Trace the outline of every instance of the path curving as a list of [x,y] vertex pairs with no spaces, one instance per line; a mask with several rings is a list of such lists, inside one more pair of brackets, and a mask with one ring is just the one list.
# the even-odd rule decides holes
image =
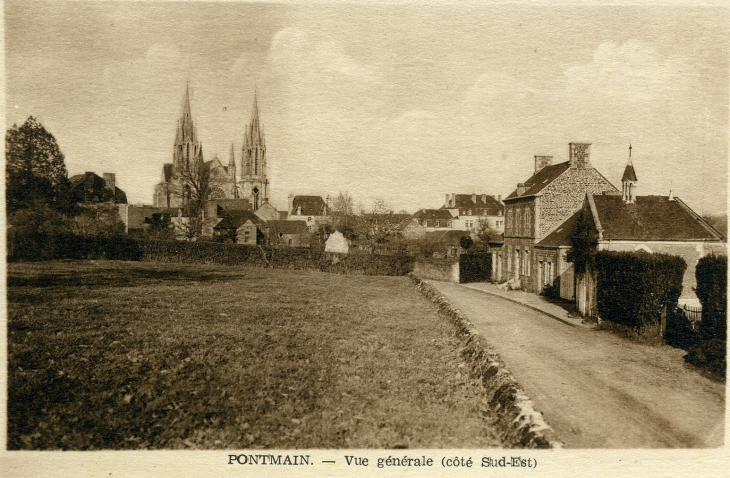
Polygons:
[[708,379],[683,361],[684,351],[666,346],[651,346],[638,344],[608,332],[584,327],[573,327],[540,312],[502,298],[456,284],[429,280],[456,307],[469,318],[476,328],[496,350],[561,441],[569,448],[693,448],[722,446],[724,438],[725,384]]

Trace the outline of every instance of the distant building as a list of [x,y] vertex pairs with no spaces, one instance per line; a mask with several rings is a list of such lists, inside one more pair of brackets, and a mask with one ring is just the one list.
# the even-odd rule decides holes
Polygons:
[[269,182],[266,172],[266,149],[263,129],[260,124],[257,97],[255,96],[250,124],[245,127],[244,141],[241,151],[241,165],[238,169],[234,145],[230,148],[228,164],[224,166],[216,156],[210,161],[204,161],[202,142],[198,140],[197,129],[192,117],[190,101],[190,91],[188,86],[184,97],[182,114],[178,122],[173,154],[173,162],[163,165],[161,179],[154,189],[153,204],[157,207],[183,207],[193,194],[189,182],[199,177],[201,169],[209,175],[211,190],[208,197],[203,199],[247,199],[254,211],[268,200]]
[[455,219],[452,222],[454,229],[470,231],[478,231],[483,222],[491,229],[496,232],[500,233],[504,232],[504,213],[505,207],[501,200],[501,196],[495,196],[484,194],[479,195],[475,194],[458,194],[452,193],[450,197],[447,193],[445,203],[441,208],[443,210],[449,210]]
[[294,220],[290,221],[286,220],[270,220],[267,222],[268,230],[268,241],[270,245],[277,246],[306,247],[310,247],[310,236],[305,221],[300,221]]
[[251,245],[263,244],[265,240],[267,229],[266,223],[260,219],[251,211],[236,211],[225,216],[213,229],[213,237],[215,241]]
[[288,211],[287,220],[304,220],[309,232],[316,232],[319,225],[330,221],[329,195],[325,201],[321,196],[299,195],[295,196],[290,194],[288,198]]
[[438,230],[451,229],[460,229],[454,225],[458,222],[458,213],[456,214],[449,210],[441,208],[443,209],[422,209],[418,211],[411,216],[412,220],[423,228],[425,232],[433,232]]
[[88,204],[97,203],[127,204],[127,198],[125,193],[116,186],[116,178],[114,173],[103,173],[103,178],[92,172],[85,172],[87,173],[75,175],[69,178],[71,185],[71,194],[75,203],[84,203]]

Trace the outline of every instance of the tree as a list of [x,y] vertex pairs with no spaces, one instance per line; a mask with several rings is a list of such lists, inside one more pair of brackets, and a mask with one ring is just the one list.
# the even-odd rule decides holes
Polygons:
[[63,155],[53,135],[46,130],[34,117],[30,116],[22,126],[13,125],[6,133],[6,207],[9,214],[25,208],[36,207],[40,204],[46,204],[59,211],[69,213],[73,211],[73,203],[70,196],[70,185]]
[[339,192],[338,196],[334,200],[332,204],[332,212],[337,213],[343,215],[352,215],[354,212],[354,201],[348,192]]
[[205,205],[212,195],[223,183],[223,179],[211,173],[210,166],[204,163],[201,155],[186,168],[178,172],[176,181],[172,193],[181,199],[183,220],[176,222],[177,230],[188,240],[196,240],[201,236],[205,222]]
[[485,218],[480,218],[478,222],[478,226],[476,232],[476,241],[478,249],[483,250],[487,250],[489,242],[499,239],[500,233],[489,226],[489,221]]
[[123,235],[125,230],[125,226],[119,215],[119,210],[115,204],[101,204],[82,207],[80,214],[73,218],[71,226],[73,234],[84,236],[96,236],[111,237]]

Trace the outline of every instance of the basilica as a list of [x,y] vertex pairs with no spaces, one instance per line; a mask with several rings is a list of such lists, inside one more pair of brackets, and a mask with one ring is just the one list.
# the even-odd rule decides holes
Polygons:
[[266,149],[263,129],[260,124],[257,100],[255,95],[250,123],[246,125],[239,164],[237,165],[234,145],[231,146],[227,165],[223,165],[217,156],[208,161],[204,160],[202,143],[198,139],[196,126],[192,118],[190,102],[190,91],[188,85],[184,96],[182,114],[177,124],[172,163],[165,163],[162,170],[161,181],[155,187],[153,202],[154,207],[176,208],[184,206],[187,200],[203,190],[207,192],[207,199],[246,199],[254,211],[268,201],[269,183],[266,173]]

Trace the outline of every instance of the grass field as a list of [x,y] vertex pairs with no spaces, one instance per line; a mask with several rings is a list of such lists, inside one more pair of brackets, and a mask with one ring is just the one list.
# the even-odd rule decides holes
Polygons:
[[482,416],[480,390],[461,373],[460,344],[451,327],[415,289],[408,278],[349,276],[303,271],[106,261],[62,261],[40,263],[8,264],[8,449],[31,449],[332,448],[391,448],[492,447],[500,444]]

